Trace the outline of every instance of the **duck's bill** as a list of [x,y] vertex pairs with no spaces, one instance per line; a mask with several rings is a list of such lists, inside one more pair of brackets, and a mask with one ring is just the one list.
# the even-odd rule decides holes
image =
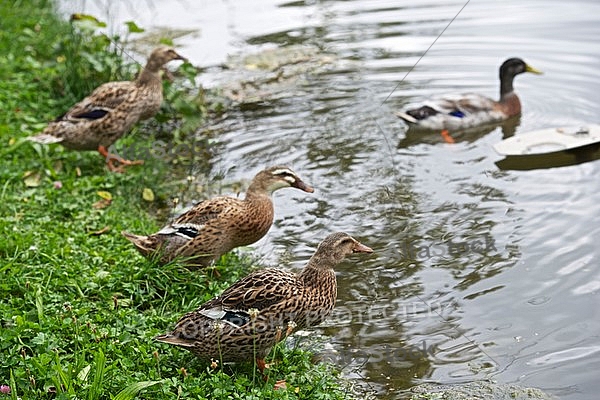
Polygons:
[[543,74],[543,72],[527,64],[526,63],[525,71],[528,72],[536,74]]
[[189,62],[189,60],[185,57],[179,54],[180,53],[175,53],[177,54],[177,58],[174,59],[176,60],[180,60],[185,62]]
[[363,253],[372,253],[373,251],[373,249],[358,242],[356,242],[353,248],[353,252],[358,253],[356,252]]
[[314,192],[314,188],[311,186],[301,181],[297,180],[293,185],[293,187],[294,187],[309,193],[313,193]]

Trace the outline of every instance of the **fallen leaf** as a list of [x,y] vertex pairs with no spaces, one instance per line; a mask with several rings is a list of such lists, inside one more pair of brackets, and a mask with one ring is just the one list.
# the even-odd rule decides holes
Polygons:
[[98,191],[97,194],[103,199],[110,201],[112,200],[112,196],[110,192],[106,191]]
[[106,233],[110,231],[110,226],[106,226],[101,229],[96,231],[90,232],[89,235],[94,236],[99,236]]
[[92,205],[93,208],[98,209],[103,209],[107,207],[111,204],[112,200],[102,199]]
[[27,188],[28,187],[38,187],[40,184],[41,179],[41,175],[39,172],[31,171],[26,171],[23,176],[24,182]]
[[88,376],[91,369],[91,365],[88,365],[82,369],[78,374],[77,376],[80,380],[85,381],[87,381]]
[[144,188],[142,194],[142,196],[144,200],[149,202],[153,202],[155,198],[155,196],[153,192],[150,188]]

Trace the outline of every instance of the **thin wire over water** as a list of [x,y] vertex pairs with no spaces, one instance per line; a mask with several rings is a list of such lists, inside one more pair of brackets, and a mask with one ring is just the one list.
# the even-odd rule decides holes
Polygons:
[[[443,34],[458,17],[465,8],[469,4],[470,0],[467,0],[457,13],[452,18],[424,52],[406,73],[403,77],[381,103],[380,106],[381,108],[391,96],[425,56]],[[433,309],[423,298],[417,294],[413,295],[431,310],[445,323],[452,327],[457,333],[471,344],[475,346],[493,362],[497,366],[501,365],[475,341],[464,334],[455,324],[451,324],[449,319],[444,318],[443,315],[434,307]],[[387,148],[390,154],[390,159],[392,166],[397,178],[399,178],[399,174],[394,160],[394,156],[392,150],[388,137],[385,132],[371,112],[369,116],[376,125],[379,131],[385,140]]]

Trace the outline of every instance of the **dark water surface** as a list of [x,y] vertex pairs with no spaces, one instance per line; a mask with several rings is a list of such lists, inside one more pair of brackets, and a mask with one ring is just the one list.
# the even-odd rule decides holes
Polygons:
[[[231,76],[217,65],[226,61],[227,55],[295,45],[309,46],[330,58],[326,65],[287,84],[286,89],[251,106],[231,109],[227,120],[211,128],[219,132],[215,170],[228,171],[227,180],[247,178],[270,163],[288,164],[317,189],[313,196],[289,190],[276,193],[276,222],[267,237],[255,246],[268,263],[301,267],[321,239],[334,230],[345,230],[376,250],[375,256],[352,259],[339,267],[339,296],[335,316],[319,330],[329,342],[325,356],[382,398],[401,398],[400,391],[422,381],[453,383],[486,378],[540,388],[565,399],[596,399],[600,390],[600,248],[594,242],[600,238],[599,156],[574,158],[580,164],[523,171],[527,164],[500,170],[492,145],[503,138],[503,130],[517,134],[553,126],[600,122],[600,3],[596,1],[472,0],[404,80],[405,76],[465,3],[451,0],[407,1],[199,1],[155,0],[109,7],[115,23],[133,18],[142,27],[170,27],[200,30],[176,40],[182,52],[200,66],[212,66],[202,78],[206,86],[224,85]],[[523,116],[510,126],[485,129],[457,136],[455,144],[445,144],[437,134],[411,135],[393,113],[404,105],[437,94],[471,91],[497,97],[499,64],[513,55],[544,71],[544,75],[521,74],[514,83],[523,105]],[[102,3],[76,2],[74,10],[102,14]]]

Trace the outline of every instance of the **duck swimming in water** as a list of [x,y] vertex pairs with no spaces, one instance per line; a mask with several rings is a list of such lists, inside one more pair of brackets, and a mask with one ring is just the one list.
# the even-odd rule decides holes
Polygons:
[[513,87],[513,82],[516,75],[527,72],[538,74],[543,73],[529,65],[519,58],[509,58],[502,64],[499,71],[500,79],[500,97],[498,101],[479,94],[471,94],[450,95],[427,101],[419,107],[411,106],[395,114],[409,124],[409,129],[421,130],[458,131],[482,125],[497,123],[521,114],[521,103]]

